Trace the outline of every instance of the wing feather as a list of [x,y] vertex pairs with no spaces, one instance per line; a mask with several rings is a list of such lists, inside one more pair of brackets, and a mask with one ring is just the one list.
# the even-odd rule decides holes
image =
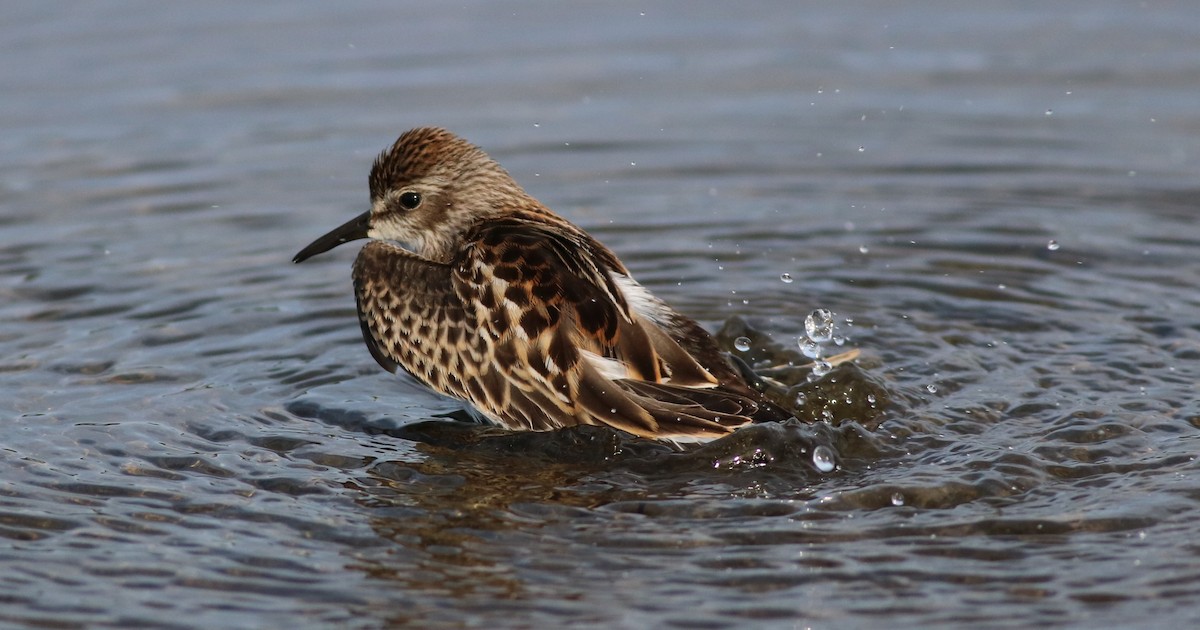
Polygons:
[[[743,394],[719,388],[719,381],[655,321],[634,311],[627,296],[628,272],[607,249],[570,224],[548,224],[543,218],[515,216],[482,224],[469,235],[467,245],[454,264],[454,285],[462,302],[480,305],[473,318],[504,351],[496,358],[525,370],[509,388],[529,397],[529,385],[551,390],[541,398],[561,401],[562,424],[601,424],[649,437],[689,436],[714,438],[748,422],[758,406]],[[696,387],[709,393],[688,395]],[[512,348],[524,348],[521,356],[514,355]]]

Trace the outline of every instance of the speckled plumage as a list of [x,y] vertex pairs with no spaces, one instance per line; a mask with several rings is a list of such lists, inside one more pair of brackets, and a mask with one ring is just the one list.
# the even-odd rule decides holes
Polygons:
[[296,263],[356,238],[372,238],[355,261],[353,274],[360,324],[372,356],[387,370],[401,368],[433,390],[466,401],[477,414],[512,430],[547,430],[580,424],[606,425],[645,437],[684,441],[716,438],[758,418],[781,419],[787,415],[766,401],[731,367],[708,333],[639,286],[612,251],[532,198],[485,152],[442,129],[418,128],[405,133],[376,160],[369,178],[372,209],[304,248],[295,258]]

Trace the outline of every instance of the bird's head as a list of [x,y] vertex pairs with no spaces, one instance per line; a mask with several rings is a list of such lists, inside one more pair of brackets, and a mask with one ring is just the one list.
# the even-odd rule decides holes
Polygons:
[[292,261],[299,262],[350,241],[365,238],[396,242],[426,259],[448,263],[471,225],[477,221],[528,204],[538,205],[509,175],[506,171],[480,149],[448,131],[438,128],[417,128],[403,134],[375,160],[369,179],[371,206],[369,210],[316,240],[298,253]]

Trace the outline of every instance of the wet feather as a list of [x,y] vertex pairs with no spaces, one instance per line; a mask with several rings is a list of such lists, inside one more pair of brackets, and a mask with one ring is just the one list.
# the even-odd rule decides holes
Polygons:
[[781,411],[767,403],[731,366],[708,333],[642,287],[609,249],[529,196],[484,152],[443,130],[427,128],[407,132],[375,161],[370,178],[372,209],[360,224],[352,222],[308,246],[296,259],[301,260],[353,238],[376,238],[362,249],[352,270],[361,329],[372,357],[388,371],[402,369],[433,390],[466,401],[478,415],[513,430],[547,430],[579,424],[604,425],[646,437],[680,441],[714,439],[758,418],[780,419]]

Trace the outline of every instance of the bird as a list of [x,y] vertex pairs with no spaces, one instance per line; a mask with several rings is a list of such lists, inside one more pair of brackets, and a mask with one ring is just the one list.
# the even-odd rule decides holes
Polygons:
[[443,128],[421,127],[406,131],[374,160],[369,177],[370,209],[305,246],[293,259],[296,264],[353,240],[370,239],[358,254],[351,273],[362,336],[374,360],[390,373],[402,370],[433,391],[460,400],[473,417],[513,431],[547,431],[579,425],[604,426],[640,437],[679,444],[714,440],[753,422],[785,420],[792,416],[755,389],[744,363],[737,364],[698,323],[670,307],[633,278],[629,270],[609,248],[535,199],[483,150]]

